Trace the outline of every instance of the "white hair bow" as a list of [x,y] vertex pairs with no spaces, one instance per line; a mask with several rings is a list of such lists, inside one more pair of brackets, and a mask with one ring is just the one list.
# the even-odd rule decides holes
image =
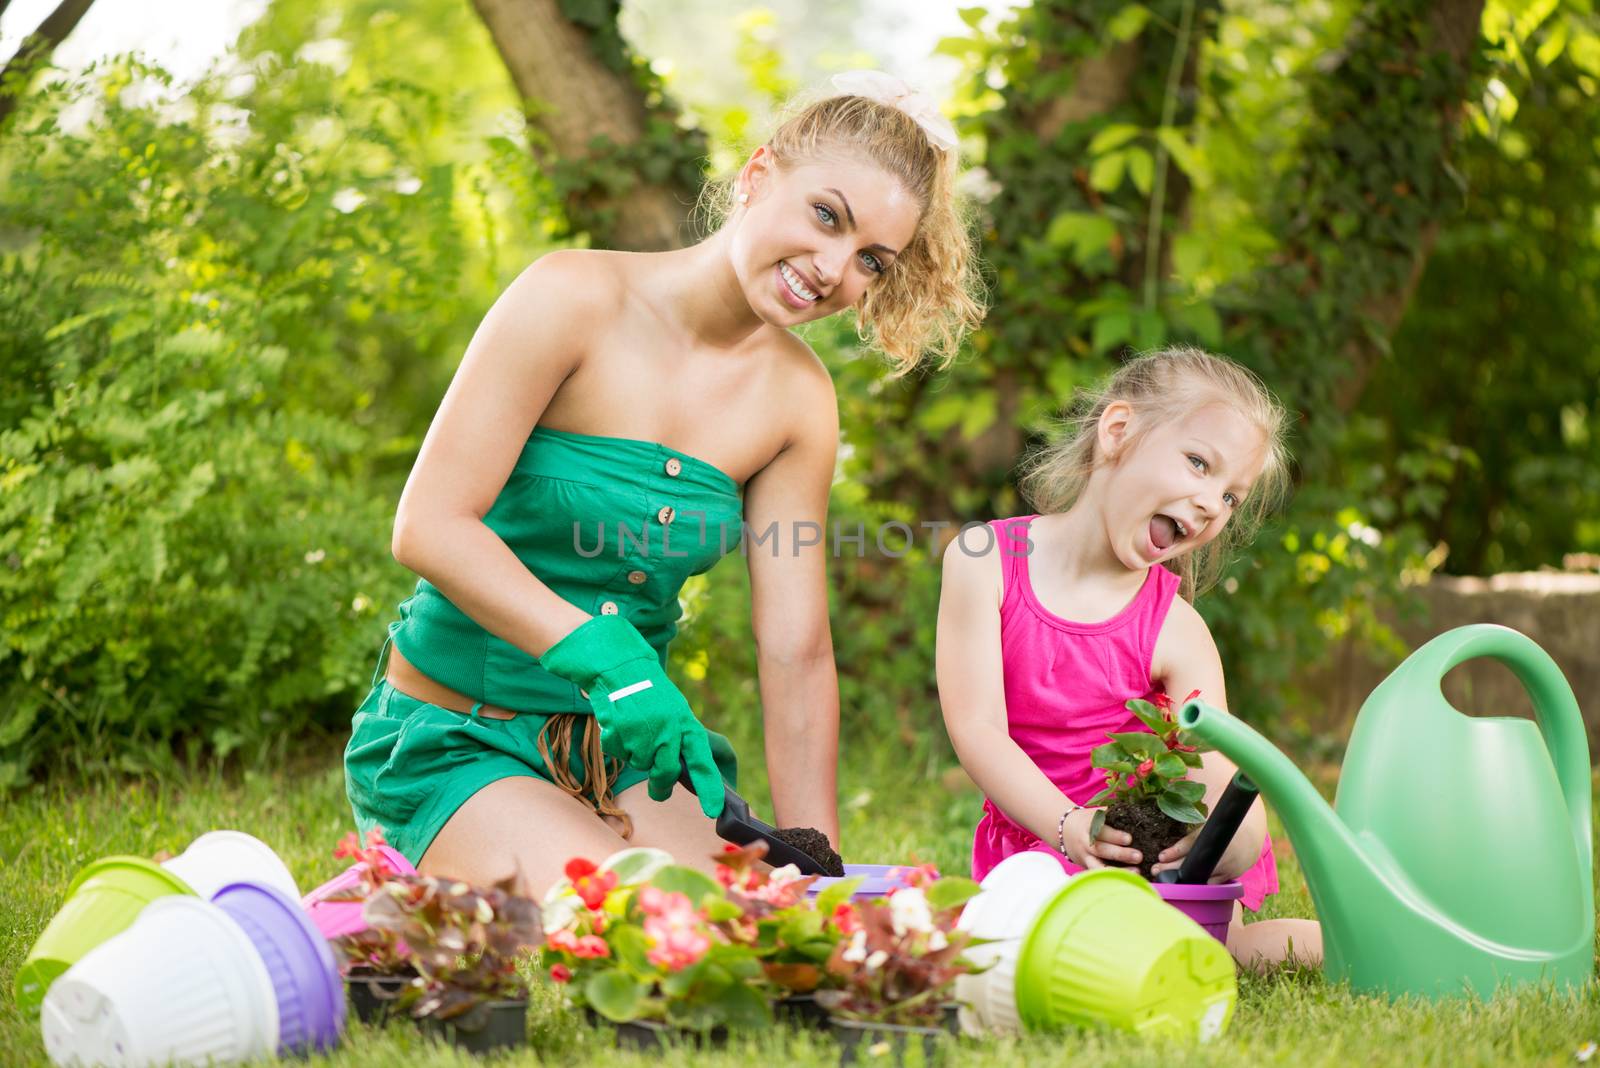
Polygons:
[[831,80],[834,87],[842,93],[861,96],[901,110],[919,124],[932,144],[944,151],[954,150],[959,142],[955,127],[940,111],[931,97],[914,89],[902,80],[884,72],[872,70],[855,70],[834,75]]

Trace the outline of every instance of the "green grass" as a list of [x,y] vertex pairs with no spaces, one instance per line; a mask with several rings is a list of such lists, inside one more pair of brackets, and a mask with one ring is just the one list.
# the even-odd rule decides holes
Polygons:
[[[334,740],[318,756],[304,755],[270,768],[225,774],[207,767],[164,781],[149,779],[54,780],[4,800],[0,837],[0,1065],[46,1066],[37,1024],[22,1017],[9,998],[12,976],[78,868],[104,854],[179,851],[198,833],[225,826],[248,830],[278,849],[302,887],[314,886],[341,868],[329,853],[350,820]],[[1512,1063],[1572,1064],[1581,1045],[1600,1038],[1600,996],[1593,986],[1579,996],[1532,988],[1486,1001],[1394,1002],[1359,996],[1325,982],[1319,972],[1301,969],[1241,979],[1239,1008],[1226,1035],[1206,1047],[1179,1046],[1108,1033],[1087,1033],[1009,1041],[952,1041],[947,1063],[982,1065],[1082,1065],[1399,1064],[1498,1065]],[[970,788],[941,781],[949,757],[936,746],[882,741],[847,749],[841,775],[846,856],[861,861],[931,860],[952,872],[964,872],[971,825],[980,802]],[[549,985],[536,988],[528,1050],[500,1060],[519,1064],[728,1065],[836,1064],[837,1050],[826,1038],[786,1028],[709,1053],[684,1047],[648,1056],[617,1052],[607,1033],[589,1028],[559,1005]],[[353,1022],[348,1039],[334,1055],[306,1062],[312,1065],[371,1066],[472,1064],[473,1058],[426,1041],[404,1020],[376,1032]],[[1280,872],[1284,891],[1269,902],[1265,915],[1311,916],[1310,900],[1293,857],[1284,857]],[[759,768],[750,768],[741,782],[748,796],[763,798],[766,785]]]

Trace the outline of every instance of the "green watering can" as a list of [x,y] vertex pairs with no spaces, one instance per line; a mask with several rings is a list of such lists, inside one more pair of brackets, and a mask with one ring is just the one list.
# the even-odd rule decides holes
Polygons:
[[[1592,876],[1591,784],[1587,737],[1574,694],[1554,661],[1528,637],[1508,628],[1480,623],[1448,631],[1417,650],[1368,697],[1353,727],[1333,809],[1280,751],[1244,723],[1197,699],[1180,709],[1179,724],[1233,760],[1274,804],[1290,834],[1323,928],[1326,976],[1361,991],[1434,996],[1471,992],[1487,996],[1503,985],[1545,981],[1578,986],[1594,975],[1595,923]],[[1458,713],[1444,697],[1439,682],[1452,667],[1479,656],[1493,657],[1511,669],[1531,695],[1538,723],[1509,717],[1471,718]]]

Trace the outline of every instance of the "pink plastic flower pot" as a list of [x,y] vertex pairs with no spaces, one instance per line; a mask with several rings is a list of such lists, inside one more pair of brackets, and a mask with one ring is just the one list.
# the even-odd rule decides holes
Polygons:
[[1179,884],[1157,883],[1151,884],[1161,897],[1198,924],[1219,941],[1225,943],[1233,912],[1233,904],[1243,897],[1243,885],[1237,881],[1216,884]]
[[[367,926],[362,914],[362,901],[358,899],[340,901],[328,900],[335,895],[359,887],[366,866],[363,862],[351,866],[344,872],[314,889],[301,899],[301,905],[323,936],[330,941],[342,936],[365,930]],[[385,844],[377,847],[393,870],[398,874],[409,875],[415,874],[414,866],[402,855]]]
[[345,1017],[344,988],[329,943],[295,901],[283,895],[277,888],[253,882],[241,882],[224,886],[212,900],[242,928],[258,952],[272,981],[279,1014],[278,1053],[329,1049],[337,1043]]

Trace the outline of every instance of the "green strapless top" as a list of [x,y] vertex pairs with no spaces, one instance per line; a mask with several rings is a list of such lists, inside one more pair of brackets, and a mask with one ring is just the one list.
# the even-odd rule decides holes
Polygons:
[[[621,614],[631,621],[666,663],[668,642],[675,636],[681,611],[678,595],[688,577],[705,572],[739,543],[742,532],[742,498],[735,480],[711,464],[654,442],[535,428],[485,520],[532,573],[564,599],[591,614]],[[574,684],[545,672],[531,656],[484,629],[455,606],[433,585],[422,578],[388,629],[403,656],[429,677],[475,700],[521,712],[591,713],[591,706]]]

